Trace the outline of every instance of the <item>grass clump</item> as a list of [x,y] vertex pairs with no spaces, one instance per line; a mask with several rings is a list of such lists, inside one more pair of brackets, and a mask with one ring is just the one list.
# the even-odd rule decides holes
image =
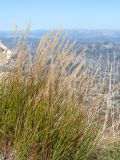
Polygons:
[[60,32],[55,32],[42,38],[37,48],[35,57],[31,58],[28,55],[28,50],[26,46],[26,40],[19,46],[17,52],[19,55],[13,70],[5,76],[3,78],[0,84],[0,148],[1,156],[7,159],[20,160],[70,160],[85,160],[90,159],[95,151],[99,128],[99,124],[94,121],[89,122],[88,118],[90,110],[97,104],[96,99],[93,106],[92,105],[88,107],[86,102],[87,96],[90,92],[86,93],[86,87],[90,81],[90,77],[84,69],[84,65],[83,60],[84,54],[76,55],[74,48],[74,44],[66,40],[64,36],[62,36]]

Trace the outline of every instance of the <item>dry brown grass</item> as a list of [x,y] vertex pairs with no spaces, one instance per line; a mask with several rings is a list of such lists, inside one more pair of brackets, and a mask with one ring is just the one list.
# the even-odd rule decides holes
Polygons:
[[93,97],[94,93],[104,93],[104,86],[98,89],[99,82],[95,83],[96,77],[99,71],[99,60],[95,67],[91,70],[87,68],[84,59],[85,55],[84,51],[77,55],[75,49],[75,42],[71,43],[71,41],[66,39],[66,35],[63,36],[60,31],[55,31],[42,37],[36,50],[36,54],[33,58],[30,54],[30,50],[26,47],[28,31],[24,41],[19,40],[13,52],[18,55],[18,57],[15,65],[7,77],[3,77],[0,87],[0,111],[0,143],[1,153],[6,153],[7,157],[11,152],[14,152],[14,159],[23,159],[56,160],[60,159],[62,160],[66,159],[85,160],[90,158],[96,151],[95,147],[100,146],[97,144],[102,144],[103,136],[107,127],[103,118],[102,122],[100,114],[105,110],[100,111],[101,105],[105,97],[103,94],[97,94]]

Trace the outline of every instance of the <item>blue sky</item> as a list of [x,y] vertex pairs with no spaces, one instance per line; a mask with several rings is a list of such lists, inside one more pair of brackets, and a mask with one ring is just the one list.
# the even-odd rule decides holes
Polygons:
[[120,0],[0,0],[0,30],[12,30],[14,25],[14,24],[18,24],[19,28],[22,29],[30,22],[31,22],[31,29],[53,29],[57,28],[68,29],[120,29]]

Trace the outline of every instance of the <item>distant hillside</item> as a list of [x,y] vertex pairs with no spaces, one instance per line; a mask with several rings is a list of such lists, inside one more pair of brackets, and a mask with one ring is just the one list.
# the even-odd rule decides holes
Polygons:
[[[67,39],[71,39],[76,41],[76,47],[78,51],[78,53],[83,49],[85,49],[89,56],[98,56],[101,54],[106,55],[106,53],[113,54],[113,52],[116,52],[117,56],[120,52],[120,30],[65,30],[64,29],[63,34],[67,33]],[[51,32],[48,30],[34,30],[29,32],[28,40],[27,41],[28,45],[31,45],[32,43],[33,54],[35,51],[35,49],[39,42],[41,37],[47,33]],[[13,44],[14,38],[14,33],[11,31],[0,31],[0,39],[7,47],[11,49],[14,48],[14,42]],[[19,34],[16,36],[19,37]]]
[[[66,30],[63,32],[67,32],[69,36],[77,40],[82,43],[102,43],[109,42],[120,43],[120,30]],[[28,42],[30,43],[33,42],[33,45],[37,44],[41,36],[45,35],[47,32],[51,32],[48,30],[32,30],[34,31],[30,31],[29,34]],[[13,43],[12,43],[14,35],[14,32],[10,31],[0,31],[0,38],[4,43],[8,43],[8,46],[11,47],[13,46]]]

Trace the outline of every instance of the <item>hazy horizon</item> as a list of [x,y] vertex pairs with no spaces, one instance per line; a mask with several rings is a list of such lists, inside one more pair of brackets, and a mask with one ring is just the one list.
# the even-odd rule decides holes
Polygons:
[[[120,29],[98,29],[100,28],[92,29],[82,29],[80,28],[81,29],[77,28],[79,29],[75,28],[77,29],[72,28],[74,29],[68,28],[65,29],[65,28],[60,29],[62,28],[52,28],[54,29],[50,28],[52,29],[39,28],[37,29],[30,29],[30,32],[35,31],[52,31],[56,30],[67,31],[82,31],[80,32],[84,31],[82,32],[87,31],[120,31]],[[0,30],[0,32],[14,32],[14,28],[12,29],[4,30]],[[26,29],[27,25],[26,24],[25,28],[21,29],[18,28],[19,31],[24,31]]]

